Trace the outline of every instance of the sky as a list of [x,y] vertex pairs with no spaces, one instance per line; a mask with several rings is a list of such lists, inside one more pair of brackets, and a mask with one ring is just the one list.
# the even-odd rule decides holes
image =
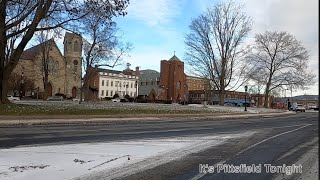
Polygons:
[[[117,23],[122,40],[133,44],[133,48],[130,53],[130,56],[123,59],[125,65],[128,61],[131,65],[131,70],[138,66],[142,69],[149,69],[160,70],[160,61],[170,59],[175,54],[179,59],[183,61],[185,50],[184,38],[189,32],[189,26],[192,20],[202,14],[208,7],[213,7],[219,0],[130,0],[130,4],[128,7],[128,15],[124,17],[118,17],[114,19]],[[300,90],[292,93],[293,95],[312,94],[317,95],[319,86],[319,43],[318,39],[319,23],[319,17],[318,0],[310,0],[306,1],[296,0],[234,0],[237,2],[244,4],[244,11],[254,20],[253,28],[247,39],[248,43],[253,40],[255,33],[262,33],[266,31],[286,31],[295,36],[297,40],[301,41],[302,45],[310,51],[309,66],[309,70],[316,74],[316,84],[312,86],[307,90]],[[121,70],[125,67],[122,66],[117,68]],[[287,91],[287,95],[291,93]]]

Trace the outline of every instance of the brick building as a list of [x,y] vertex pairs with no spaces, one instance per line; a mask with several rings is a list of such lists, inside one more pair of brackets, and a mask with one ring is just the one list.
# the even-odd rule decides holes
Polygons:
[[78,97],[79,95],[81,82],[82,52],[82,38],[80,35],[66,32],[64,39],[64,54],[62,54],[57,45],[53,39],[47,41],[30,48],[24,51],[13,72],[17,74],[23,74],[23,77],[29,79],[34,82],[35,88],[32,90],[27,92],[23,92],[23,95],[29,96],[33,94],[37,94],[41,96],[44,91],[44,86],[43,79],[44,75],[43,70],[42,59],[44,52],[48,56],[49,76],[48,78],[49,82],[48,88],[47,90],[48,96],[52,96],[57,93],[65,94],[68,97]]
[[[246,93],[244,92],[230,91],[226,91],[225,98],[225,102],[231,102],[235,104],[235,105],[239,105],[239,103],[244,103],[246,98],[246,102],[251,104],[249,105],[257,107],[262,107],[264,106],[265,98],[263,94],[251,94],[247,93],[247,97],[245,98]],[[189,103],[202,103],[206,101],[210,104],[219,104],[219,91],[215,90],[191,90],[193,91],[189,91]],[[268,102],[269,100],[269,107],[271,107],[273,101],[273,97],[271,96],[270,95]]]
[[160,97],[164,100],[170,100],[175,103],[188,100],[188,88],[186,78],[186,76],[184,72],[184,62],[183,62],[178,58],[174,55],[173,57],[168,60],[162,60],[160,70],[161,68],[160,75],[160,85],[163,89],[162,94],[161,92]]
[[188,89],[189,91],[198,90],[206,90],[213,89],[210,87],[210,83],[209,79],[202,78],[193,76],[187,76],[186,78]]

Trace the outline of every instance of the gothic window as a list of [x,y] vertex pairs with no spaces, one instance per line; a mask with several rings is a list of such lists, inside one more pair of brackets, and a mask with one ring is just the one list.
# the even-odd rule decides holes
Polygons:
[[80,45],[78,41],[75,41],[74,44],[74,50],[73,48],[74,52],[80,52]]
[[50,57],[47,63],[48,65],[48,69],[49,73],[53,73],[55,64],[54,59],[53,61],[52,57]]
[[78,67],[77,68],[78,62],[79,61],[75,60],[73,61],[74,67],[73,68],[74,72],[76,72]]
[[179,91],[181,84],[181,82],[179,80],[177,83],[177,88]]

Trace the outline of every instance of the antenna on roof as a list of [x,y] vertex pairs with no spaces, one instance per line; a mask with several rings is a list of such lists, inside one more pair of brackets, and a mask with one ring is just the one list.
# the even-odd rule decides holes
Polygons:
[[175,56],[175,52],[174,50],[174,54]]

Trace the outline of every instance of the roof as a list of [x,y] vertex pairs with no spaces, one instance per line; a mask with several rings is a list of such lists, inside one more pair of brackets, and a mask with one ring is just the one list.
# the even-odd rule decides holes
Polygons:
[[155,70],[148,69],[146,70],[141,70],[139,71],[141,75],[142,74],[150,74],[157,73],[158,75],[159,72]]
[[36,56],[41,49],[42,46],[47,44],[52,45],[53,42],[55,46],[56,45],[55,41],[53,39],[49,39],[49,40],[32,47],[22,52],[20,59],[24,59],[31,60],[35,59]]
[[169,61],[180,61],[180,59],[175,55],[172,57],[171,57]]
[[186,79],[191,79],[204,80],[209,80],[209,79],[202,77],[192,76],[186,75]]
[[99,68],[97,68],[97,71],[100,72],[110,73],[117,74],[124,73],[121,71],[114,70]]

